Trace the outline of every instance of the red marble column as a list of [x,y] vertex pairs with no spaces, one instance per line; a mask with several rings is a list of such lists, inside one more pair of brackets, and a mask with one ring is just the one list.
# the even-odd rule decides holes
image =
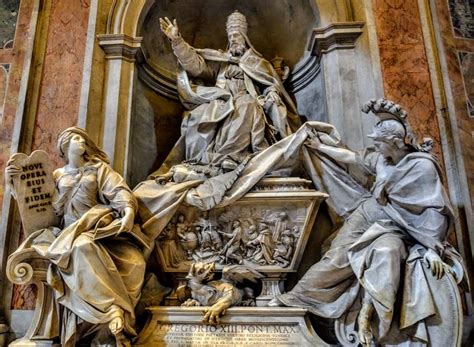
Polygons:
[[[468,109],[468,94],[474,94],[473,82],[474,78],[474,70],[472,66],[462,69],[460,65],[460,55],[469,55],[474,58],[474,37],[463,37],[455,33],[452,23],[447,0],[435,0],[436,9],[445,57],[448,70],[447,73],[452,92],[457,125],[457,131],[453,136],[459,136],[459,140],[461,144],[461,155],[463,159],[471,203],[471,209],[474,209],[474,116],[469,117]],[[474,99],[470,99],[472,103]]]
[[[11,154],[10,151],[20,90],[21,80],[23,72],[25,56],[27,49],[28,39],[34,29],[30,27],[30,23],[33,13],[33,1],[22,1],[20,5],[16,27],[15,37],[11,48],[0,49],[0,64],[8,64],[8,79],[3,81],[8,84],[3,87],[5,90],[5,98],[0,101],[3,105],[3,112],[0,118],[0,213],[6,213],[6,211],[1,211],[3,205],[5,182],[3,173],[7,162]],[[25,298],[23,301],[22,306],[26,309],[32,308],[30,303],[34,304],[36,296],[36,288],[31,286],[29,287],[18,287],[18,292],[24,292],[21,296]],[[5,230],[1,230],[0,232],[8,232]]]
[[48,38],[44,60],[42,79],[32,145],[32,150],[41,148],[51,154],[51,159],[56,167],[64,165],[56,153],[56,143],[57,137],[61,131],[68,127],[76,124],[79,107],[84,60],[90,0],[71,1],[55,0],[52,3],[48,33]]
[[5,183],[3,174],[7,160],[10,156],[10,150],[12,139],[16,110],[20,89],[20,85],[24,60],[27,47],[28,37],[31,33],[30,22],[32,15],[33,5],[33,1],[22,1],[18,15],[15,38],[12,48],[0,49],[0,64],[8,64],[9,68],[7,84],[4,88],[6,91],[5,98],[0,100],[3,104],[3,113],[0,117],[0,211],[3,203]]
[[[31,150],[40,149],[47,151],[55,167],[64,165],[56,152],[56,143],[57,137],[62,130],[76,124],[79,107],[86,42],[90,0],[82,0],[66,1],[62,0],[53,0],[50,9],[48,31],[46,39],[46,51],[43,62],[43,70],[41,74],[41,83],[33,132],[32,146]],[[33,286],[15,286],[13,291],[12,304],[12,309],[31,309],[35,307],[36,292]],[[30,3],[30,1],[24,1],[21,3]]]
[[410,124],[420,139],[427,136],[432,137],[436,143],[434,151],[441,159],[440,134],[437,118],[428,62],[425,50],[422,28],[417,0],[374,0],[374,9],[385,95],[389,99],[397,102],[407,110]]

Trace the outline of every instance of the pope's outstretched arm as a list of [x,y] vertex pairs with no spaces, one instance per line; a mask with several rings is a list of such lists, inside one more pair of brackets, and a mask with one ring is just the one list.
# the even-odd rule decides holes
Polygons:
[[171,43],[173,51],[181,66],[194,77],[200,76],[201,77],[212,77],[212,70],[207,66],[205,59],[201,55],[196,52],[194,48],[187,43],[185,41],[180,34],[179,31],[176,19],[172,21],[166,17],[164,19],[160,17],[160,27],[162,32],[167,36]]

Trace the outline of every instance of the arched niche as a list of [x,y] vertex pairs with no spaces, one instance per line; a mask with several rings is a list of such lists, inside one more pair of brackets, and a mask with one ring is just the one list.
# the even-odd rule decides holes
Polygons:
[[[312,0],[284,1],[262,0],[256,1],[252,0],[178,1],[163,0],[156,2],[151,6],[138,31],[138,35],[142,37],[141,46],[137,61],[138,74],[135,81],[132,105],[131,142],[135,145],[130,148],[132,169],[128,177],[132,185],[144,179],[148,173],[159,167],[178,138],[183,110],[177,98],[175,82],[175,72],[178,66],[170,44],[160,30],[159,19],[163,17],[176,18],[183,38],[193,47],[202,48],[226,49],[227,39],[225,24],[228,15],[237,10],[246,15],[249,27],[248,36],[253,46],[269,61],[279,55],[292,71],[286,87],[295,97],[301,92],[313,87],[314,93],[306,93],[302,99],[297,101],[297,105],[311,105],[314,109],[324,107],[324,99],[321,95],[321,80],[317,78],[319,70],[316,57],[310,55],[307,49],[313,28],[318,26],[319,19],[317,9]],[[310,112],[312,117],[317,112]]]
[[[342,127],[350,128],[356,139],[362,137],[363,130],[357,111],[343,116],[348,107],[359,107],[357,95],[358,82],[354,80],[355,72],[347,74],[342,62],[353,59],[344,52],[336,57],[335,63],[326,57],[327,72],[323,70],[322,55],[340,49],[353,49],[355,40],[362,31],[363,22],[354,26],[350,0],[323,1],[319,0],[284,0],[276,2],[272,0],[190,0],[115,0],[108,15],[107,33],[99,36],[99,43],[106,53],[107,69],[105,85],[103,146],[113,160],[114,168],[125,175],[132,186],[139,182],[160,165],[179,136],[179,128],[183,110],[177,99],[175,78],[176,62],[169,45],[159,28],[159,18],[165,16],[176,18],[184,39],[195,47],[226,48],[225,20],[228,15],[237,9],[247,16],[249,24],[248,35],[253,45],[269,60],[279,54],[291,68],[292,73],[286,83],[288,89],[295,99],[300,114],[311,120],[331,121]],[[348,75],[351,90],[339,92]],[[357,32],[353,36],[346,34],[351,30]],[[344,117],[349,118],[349,123],[339,120]],[[347,104],[345,108],[340,108],[341,101]],[[332,98],[326,95],[329,88]],[[328,115],[337,114],[332,120]],[[359,131],[354,132],[353,123]],[[347,45],[347,37],[351,43]]]

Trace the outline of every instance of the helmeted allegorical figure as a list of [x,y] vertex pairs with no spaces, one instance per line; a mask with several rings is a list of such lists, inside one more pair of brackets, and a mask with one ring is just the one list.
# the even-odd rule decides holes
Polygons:
[[[301,125],[295,106],[283,86],[279,76],[275,71],[271,63],[264,58],[252,46],[247,35],[247,21],[244,15],[236,11],[227,18],[226,26],[229,43],[227,51],[208,49],[194,49],[180,35],[176,19],[172,23],[168,18],[160,19],[161,29],[171,42],[173,51],[177,58],[181,71],[178,75],[178,88],[180,99],[187,109],[182,124],[182,135],[170,157],[176,158],[176,152],[185,154],[178,159],[194,165],[194,171],[198,166],[211,167],[225,171],[233,170],[251,154],[258,152],[295,131]],[[212,87],[191,84],[193,77],[216,84]],[[181,162],[166,164],[167,169]]]
[[[371,111],[380,119],[370,136],[374,141],[374,146],[360,153],[335,145],[326,133],[313,130],[312,137],[307,143],[313,158],[327,158],[356,167],[368,176],[375,176],[375,182],[370,191],[365,191],[349,178],[336,182],[340,171],[323,172],[323,177],[320,182],[321,188],[332,187],[332,202],[349,200],[348,195],[338,190],[344,183],[353,182],[350,188],[359,197],[354,209],[344,217],[345,222],[332,241],[330,248],[317,263],[310,268],[292,290],[275,298],[269,306],[284,306],[302,307],[319,316],[336,319],[347,313],[360,297],[362,302],[358,317],[358,340],[364,345],[371,345],[374,333],[379,344],[389,331],[392,323],[398,290],[403,291],[403,308],[399,318],[399,328],[416,327],[413,331],[418,341],[427,340],[423,321],[437,312],[430,309],[431,295],[438,295],[429,290],[428,276],[442,277],[450,268],[443,261],[442,257],[459,257],[457,253],[446,241],[452,210],[441,180],[441,170],[434,156],[430,154],[431,144],[428,139],[422,145],[418,144],[406,119],[407,114],[400,106],[384,99],[370,101],[363,106],[363,112]],[[426,267],[432,274],[424,274]],[[314,159],[314,164],[323,159]],[[324,183],[325,179],[334,181]]]
[[[51,331],[57,331],[61,329],[61,346],[72,346],[83,337],[104,327],[114,335],[117,345],[127,345],[128,338],[135,335],[135,307],[139,300],[145,273],[145,260],[141,250],[127,234],[133,233],[137,201],[124,179],[110,167],[107,155],[97,147],[85,131],[80,128],[72,127],[63,131],[58,138],[58,150],[66,165],[54,171],[57,193],[52,205],[61,220],[60,225],[39,230],[30,235],[20,246],[16,253],[30,247],[50,262],[47,279],[49,285],[54,291],[55,300],[59,305],[61,313],[49,312]],[[6,169],[7,181],[22,171],[10,162]],[[59,322],[53,318],[61,316],[60,327],[52,328]],[[109,236],[96,240],[96,235],[102,233]]]

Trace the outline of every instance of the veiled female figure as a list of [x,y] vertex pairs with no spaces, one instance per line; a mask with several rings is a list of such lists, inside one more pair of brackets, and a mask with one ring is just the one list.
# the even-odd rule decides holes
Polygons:
[[[66,165],[54,171],[57,195],[53,203],[56,213],[61,219],[60,228],[55,227],[39,230],[28,237],[19,249],[31,247],[41,255],[49,259],[51,264],[48,270],[48,285],[53,288],[56,302],[60,304],[61,338],[61,346],[73,346],[79,338],[107,326],[120,342],[126,341],[126,337],[135,335],[134,325],[135,321],[134,309],[139,299],[145,271],[145,261],[141,251],[125,234],[132,231],[137,205],[136,199],[122,177],[111,168],[106,154],[96,146],[84,130],[72,126],[61,133],[58,140],[58,149],[62,158],[66,161]],[[20,172],[18,167],[10,165],[6,168],[8,177]],[[101,233],[106,233],[109,237],[96,237]]]

